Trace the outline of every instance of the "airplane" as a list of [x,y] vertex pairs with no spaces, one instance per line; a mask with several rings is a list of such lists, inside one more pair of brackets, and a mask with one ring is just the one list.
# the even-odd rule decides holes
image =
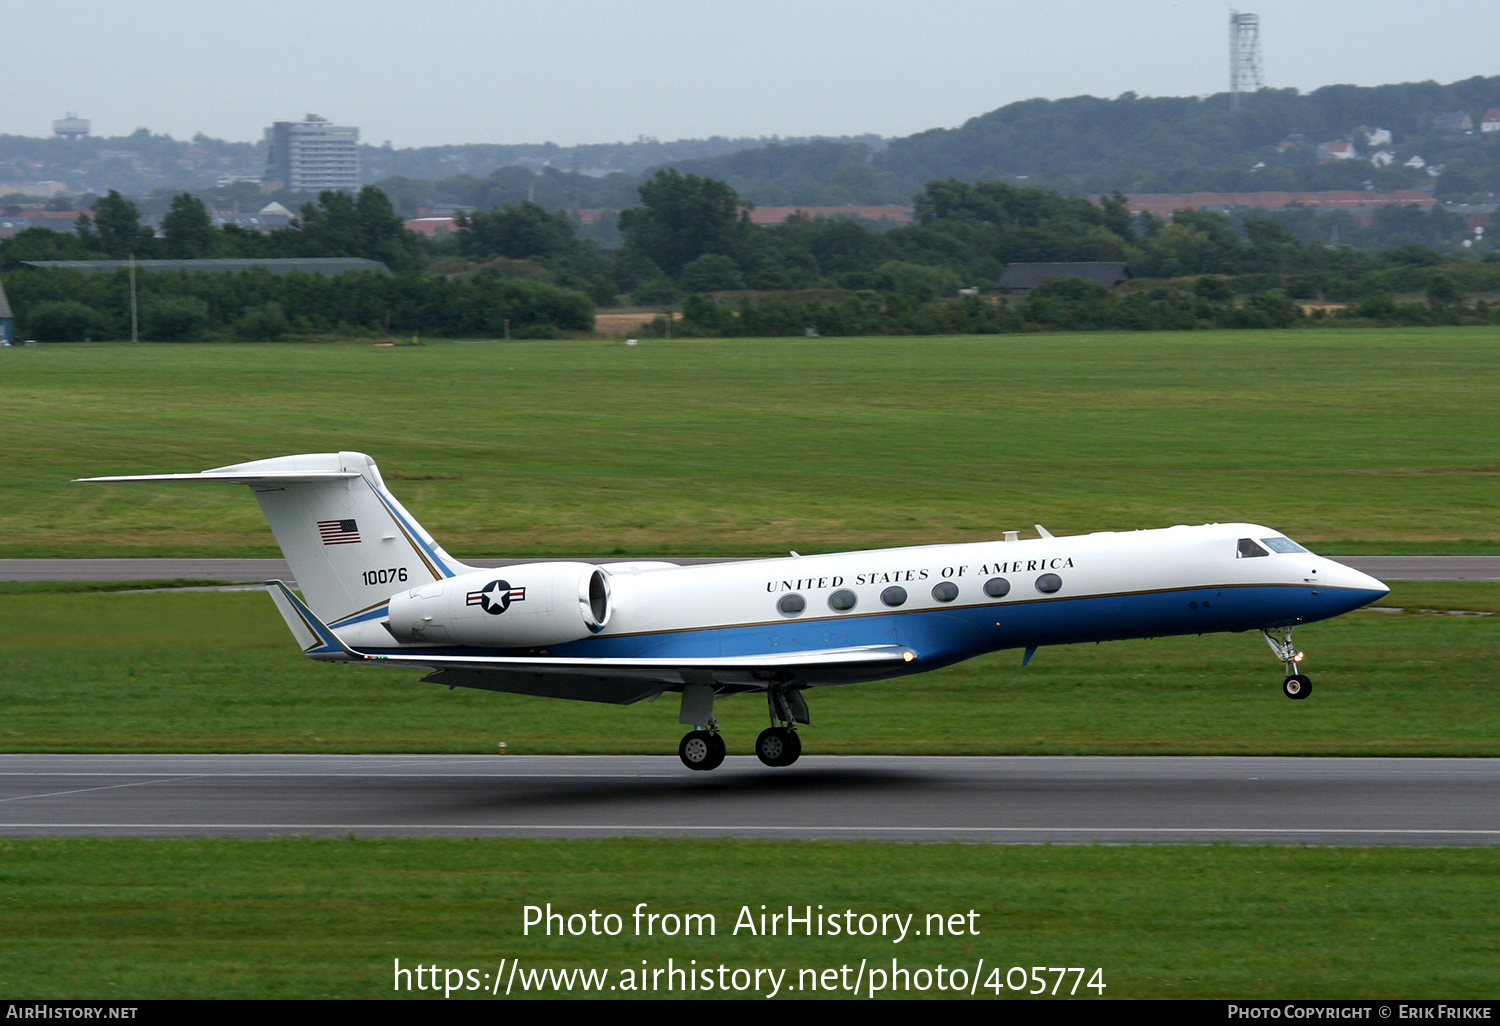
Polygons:
[[423,682],[622,705],[680,692],[680,722],[692,728],[680,741],[678,756],[691,770],[714,770],[726,756],[713,705],[717,697],[760,692],[767,701],[771,725],[756,738],[755,753],[766,766],[787,767],[802,753],[798,726],[811,723],[804,690],[925,672],[1000,649],[1022,649],[1024,667],[1042,646],[1219,632],[1260,631],[1285,670],[1284,694],[1300,701],[1312,692],[1291,635],[1295,625],[1329,619],[1377,600],[1390,590],[1373,577],[1312,553],[1278,531],[1245,522],[1055,537],[1038,524],[1035,540],[1006,530],[1002,540],[690,565],[653,561],[608,562],[542,561],[485,570],[452,558],[389,492],[373,459],[361,452],[287,455],[190,473],[86,478],[90,482],[229,482],[251,487],[303,593],[301,599],[281,580],[264,583],[303,652],[314,660],[430,670]]

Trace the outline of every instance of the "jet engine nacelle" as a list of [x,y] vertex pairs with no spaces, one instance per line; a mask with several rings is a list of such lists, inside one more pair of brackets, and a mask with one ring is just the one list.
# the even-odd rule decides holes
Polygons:
[[397,641],[421,644],[446,644],[506,648],[533,648],[583,639],[604,629],[611,611],[608,573],[594,565],[572,562],[524,564],[478,571],[435,582],[391,597],[387,627]]

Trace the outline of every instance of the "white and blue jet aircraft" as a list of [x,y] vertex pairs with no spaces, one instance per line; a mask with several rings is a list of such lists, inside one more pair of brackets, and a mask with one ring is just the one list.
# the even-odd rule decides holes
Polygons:
[[1023,649],[1023,666],[1041,646],[1216,632],[1260,631],[1285,669],[1284,694],[1302,700],[1312,691],[1291,636],[1294,625],[1336,617],[1388,594],[1383,582],[1311,552],[1270,528],[1241,523],[1055,537],[1038,525],[1039,538],[951,544],[685,566],[662,562],[534,562],[490,570],[466,565],[446,553],[387,489],[373,460],[361,452],[288,455],[193,473],[92,478],[88,481],[238,482],[253,489],[306,600],[277,580],[266,585],[303,652],[315,660],[432,669],[422,680],[454,686],[618,704],[681,693],[680,721],[693,728],[681,741],[678,755],[690,769],[713,770],[726,754],[713,709],[718,696],[759,692],[767,697],[771,724],[756,740],[756,753],[767,766],[790,766],[802,751],[797,725],[810,723],[805,689],[920,673],[999,649]]

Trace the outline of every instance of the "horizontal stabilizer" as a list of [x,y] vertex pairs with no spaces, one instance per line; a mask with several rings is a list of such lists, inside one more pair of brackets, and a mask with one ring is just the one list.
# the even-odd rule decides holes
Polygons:
[[201,473],[110,476],[74,479],[82,483],[121,482],[197,481],[249,484],[266,483],[290,483],[327,481],[360,477],[360,473],[348,472],[267,471],[263,472],[233,473],[206,471]]

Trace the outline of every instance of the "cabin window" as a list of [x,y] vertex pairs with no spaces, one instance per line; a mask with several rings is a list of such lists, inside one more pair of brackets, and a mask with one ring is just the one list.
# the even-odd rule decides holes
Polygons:
[[983,588],[984,593],[991,598],[1001,598],[1007,595],[1010,589],[1010,584],[1007,579],[1000,577],[988,579]]
[[1309,552],[1304,547],[1288,538],[1284,537],[1261,538],[1263,544],[1278,553],[1304,553]]
[[932,596],[937,602],[946,603],[954,601],[958,597],[959,591],[957,586],[951,582],[941,582],[932,589]]
[[883,604],[894,607],[903,605],[907,599],[907,593],[904,588],[897,586],[893,586],[883,590],[880,597]]
[[1250,538],[1243,538],[1238,541],[1237,548],[1237,558],[1267,557],[1270,553]]
[[846,589],[842,589],[832,593],[829,597],[828,604],[832,610],[841,612],[853,609],[857,603],[857,598],[854,592]]
[[1049,594],[1057,592],[1061,588],[1062,584],[1061,578],[1056,574],[1048,573],[1040,576],[1036,579],[1035,586],[1037,590],[1042,593]]
[[803,612],[806,604],[804,597],[799,594],[791,593],[781,597],[777,604],[777,608],[784,616],[796,616]]

